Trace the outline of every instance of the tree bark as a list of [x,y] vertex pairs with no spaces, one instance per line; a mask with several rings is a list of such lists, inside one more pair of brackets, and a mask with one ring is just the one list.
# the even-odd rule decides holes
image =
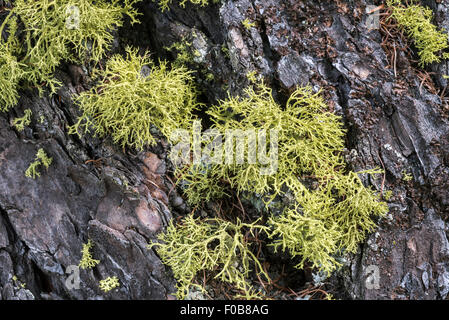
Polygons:
[[[274,90],[276,99],[283,103],[295,86],[310,84],[316,89],[320,88],[330,108],[343,117],[347,131],[345,157],[350,167],[356,171],[377,167],[385,169],[385,176],[365,181],[381,192],[392,191],[388,215],[379,221],[379,227],[337,273],[327,280],[326,285],[337,298],[368,299],[445,299],[449,291],[449,246],[447,234],[449,211],[449,148],[448,103],[444,95],[448,66],[444,61],[427,69],[436,73],[426,80],[424,73],[401,48],[407,46],[400,38],[388,38],[389,44],[383,43],[388,34],[382,29],[367,30],[366,0],[327,1],[305,0],[229,0],[202,8],[188,4],[183,9],[174,4],[169,11],[161,12],[153,1],[143,1],[140,6],[142,24],[131,27],[127,24],[117,32],[113,51],[119,52],[128,44],[151,50],[154,58],[170,59],[174,56],[164,48],[193,35],[192,46],[201,53],[195,61],[203,101],[210,104],[231,95],[241,94],[243,88],[249,84],[246,73],[256,70]],[[167,145],[162,141],[155,147],[136,154],[122,150],[109,140],[87,135],[81,138],[67,134],[67,127],[75,122],[79,113],[70,96],[89,87],[79,77],[80,67],[63,65],[56,74],[64,83],[57,95],[40,97],[35,91],[23,90],[17,107],[0,115],[0,294],[3,299],[167,299],[174,290],[174,280],[154,252],[145,247],[177,212],[186,212],[186,206],[167,177]],[[70,290],[65,287],[67,266],[79,264],[82,244],[92,238],[94,257],[102,262],[92,271],[81,270],[80,290]],[[54,161],[49,170],[36,180],[26,178],[24,172],[41,146]],[[115,275],[121,280],[120,290],[104,296],[98,288],[98,280]],[[449,5],[425,1],[434,10],[437,24],[442,27],[449,23]],[[33,123],[22,132],[17,132],[11,124],[27,107],[33,111]],[[246,18],[257,25],[248,31],[241,23]],[[412,174],[412,181],[404,181],[404,173]],[[213,81],[206,79],[209,73],[213,74]]]

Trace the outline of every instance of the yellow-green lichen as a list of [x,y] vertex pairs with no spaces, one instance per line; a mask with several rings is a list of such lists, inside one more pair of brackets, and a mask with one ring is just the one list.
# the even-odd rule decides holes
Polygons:
[[402,175],[402,180],[406,182],[412,181],[413,180],[413,176],[412,174],[407,172],[408,171],[404,169],[404,171],[403,169],[401,173]]
[[[196,5],[200,5],[202,7],[206,6],[209,4],[209,0],[177,0],[176,2],[182,7],[184,8],[186,3],[189,2],[192,4]],[[173,0],[153,0],[153,2],[158,2],[159,6],[163,12],[168,9],[169,9],[169,5],[173,3]],[[214,0],[211,2],[215,3],[219,3],[221,1],[219,0]]]
[[257,224],[257,221],[251,224],[242,223],[239,219],[236,224],[220,219],[196,219],[190,214],[179,225],[174,225],[172,220],[165,233],[159,235],[160,243],[153,243],[148,246],[151,248],[155,247],[164,264],[170,266],[177,281],[177,297],[182,300],[188,293],[191,286],[204,290],[203,286],[194,282],[195,278],[202,271],[214,272],[214,278],[226,283],[232,284],[236,288],[242,292],[238,297],[249,299],[257,298],[261,295],[249,284],[248,277],[252,271],[269,279],[260,262],[250,249],[250,245],[246,240],[246,235],[253,235],[257,232],[267,232],[268,228]]
[[421,67],[434,62],[439,62],[443,59],[449,58],[449,52],[446,51],[449,47],[448,40],[448,35],[444,32],[440,30],[432,23],[433,13],[431,9],[420,5],[414,0],[408,2],[408,4],[401,0],[387,0],[387,5],[392,11],[391,17],[395,19],[399,27],[412,39],[415,46],[417,48]]
[[[0,96],[0,112],[7,111],[12,107],[16,105],[19,97],[18,92],[20,80],[23,78],[25,65],[18,60],[17,56],[20,51],[20,46],[15,35],[17,31],[17,19],[13,17],[9,19],[8,33],[9,33],[6,43],[0,39],[0,88],[2,88],[2,92]],[[0,35],[4,27],[4,24],[0,29]]]
[[305,261],[309,261],[314,268],[329,274],[340,266],[334,256],[346,252],[356,253],[359,244],[366,238],[366,234],[373,231],[376,226],[373,218],[383,216],[388,209],[385,203],[379,201],[379,195],[371,189],[364,186],[358,175],[363,173],[373,175],[381,171],[370,170],[358,173],[350,172],[346,174],[338,172],[327,181],[323,182],[317,189],[309,190],[298,184],[294,185],[297,203],[293,208],[286,208],[283,214],[271,217],[269,223],[273,230],[271,236],[274,240],[273,246],[289,252],[293,256],[300,256],[302,259],[296,267],[303,268]]
[[42,164],[47,170],[51,164],[53,160],[51,157],[48,157],[44,150],[41,147],[36,154],[35,160],[32,162],[25,172],[25,176],[29,178],[35,179],[36,177],[40,177],[40,173],[38,169]]
[[387,201],[388,201],[392,198],[393,194],[393,191],[391,190],[387,190],[383,192],[383,199]]
[[[173,53],[176,54],[176,58],[173,62],[173,66],[177,67],[181,67],[181,66],[193,64],[195,56],[193,52],[192,51],[192,42],[187,41],[185,37],[180,41],[174,42],[173,44],[169,46],[164,48],[164,49]],[[198,52],[200,56],[202,55]]]
[[249,31],[250,30],[257,25],[255,24],[257,23],[252,22],[247,18],[242,21],[242,25],[246,28],[245,29]]
[[[260,83],[257,88],[247,88],[245,98],[231,97],[206,111],[214,123],[213,128],[225,136],[226,132],[251,129],[256,131],[263,130],[276,138],[276,147],[269,137],[258,146],[267,149],[267,158],[278,162],[265,163],[244,161],[240,163],[234,159],[230,162],[224,161],[207,164],[195,164],[187,169],[181,166],[177,168],[178,181],[184,187],[189,202],[195,205],[226,194],[225,184],[240,193],[245,192],[264,196],[268,208],[274,198],[291,192],[294,202],[285,209],[283,214],[271,218],[269,224],[273,231],[272,236],[274,246],[290,252],[294,256],[301,256],[305,259],[298,265],[300,269],[306,259],[322,271],[329,273],[339,265],[333,256],[345,251],[354,252],[358,245],[375,226],[373,219],[386,213],[388,209],[385,203],[381,202],[378,194],[369,188],[365,187],[357,173],[346,170],[342,154],[344,146],[344,131],[339,117],[327,111],[327,107],[319,93],[313,93],[312,87],[298,87],[288,100],[284,108],[275,102],[270,89]],[[381,170],[369,170],[358,174],[373,175],[378,174]]]
[[249,71],[246,75],[247,79],[252,83],[257,83],[259,78],[259,75],[257,71],[255,70],[251,71]]
[[108,277],[102,280],[100,280],[99,287],[102,291],[107,292],[119,286],[120,286],[119,279],[115,276],[111,277]]
[[[127,48],[125,58],[120,55],[115,55],[108,61],[105,69],[95,72],[101,81],[89,91],[82,92],[75,100],[83,112],[78,122],[70,128],[70,133],[81,133],[81,128],[87,133],[92,126],[97,134],[101,136],[111,135],[113,142],[140,150],[146,145],[155,145],[154,129],[158,130],[164,135],[168,137],[173,130],[180,129],[186,126],[190,121],[192,111],[197,107],[196,94],[190,72],[184,67],[180,67],[169,69],[166,62],[161,61],[158,66],[154,65],[149,58],[147,53],[143,56],[138,56],[137,49]],[[144,67],[149,67],[150,75],[143,74]]]
[[192,164],[192,165],[177,171],[178,177],[180,184],[184,188],[188,203],[192,205],[196,205],[216,199],[222,198],[228,195],[222,185],[227,182],[219,180],[223,178],[218,173],[219,171],[212,168],[207,168],[200,164]]
[[[113,39],[112,31],[123,24],[123,15],[129,15],[132,23],[137,22],[138,12],[131,6],[140,0],[111,1],[101,0],[96,1],[90,0],[63,0],[53,1],[41,0],[37,1],[25,0],[17,0],[0,29],[9,28],[9,40],[5,43],[0,40],[0,83],[5,84],[6,94],[0,98],[0,111],[5,111],[17,103],[17,91],[20,81],[27,85],[37,87],[41,93],[45,84],[49,89],[54,93],[60,82],[52,76],[55,70],[63,60],[75,62],[98,62],[109,48]],[[18,22],[21,27],[20,33],[16,35]]]
[[100,261],[95,259],[93,259],[92,254],[90,251],[92,249],[93,245],[92,241],[89,239],[87,243],[82,245],[84,246],[83,247],[81,251],[82,257],[79,263],[79,267],[83,269],[87,269],[95,267],[96,265],[100,263]]
[[13,126],[19,131],[23,131],[26,125],[27,127],[31,122],[31,117],[32,113],[31,109],[25,109],[24,112],[24,116],[19,118],[15,118],[13,121]]

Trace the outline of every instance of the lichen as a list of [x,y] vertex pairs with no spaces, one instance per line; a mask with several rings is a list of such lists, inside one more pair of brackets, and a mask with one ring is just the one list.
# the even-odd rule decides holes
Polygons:
[[51,157],[48,157],[44,150],[41,147],[36,154],[35,159],[30,165],[25,172],[25,176],[29,178],[35,179],[36,177],[40,177],[40,173],[38,169],[42,164],[48,171],[48,169],[51,164],[53,160]]
[[173,62],[173,66],[177,67],[187,65],[189,65],[194,63],[194,53],[192,53],[192,42],[187,41],[186,37],[185,37],[180,41],[174,42],[173,44],[169,46],[164,48],[166,50],[175,54],[176,54],[176,58]]
[[181,166],[177,168],[178,180],[185,190],[189,202],[195,205],[226,194],[226,185],[240,193],[248,193],[263,195],[268,209],[272,200],[289,192],[293,194],[293,201],[280,216],[272,216],[269,221],[272,232],[271,236],[274,247],[290,252],[292,256],[300,256],[304,259],[296,266],[301,269],[305,260],[309,261],[319,270],[330,273],[339,265],[333,256],[345,251],[354,252],[358,245],[375,226],[373,219],[386,213],[388,209],[376,192],[364,186],[358,174],[373,175],[381,173],[381,170],[369,170],[357,173],[346,170],[342,154],[344,146],[344,130],[339,117],[327,111],[327,107],[319,92],[314,94],[311,87],[298,87],[288,100],[284,109],[275,102],[270,89],[262,83],[256,88],[251,87],[245,90],[246,97],[230,97],[207,111],[214,124],[212,128],[223,134],[233,130],[264,130],[273,134],[276,129],[277,143],[276,149],[269,138],[262,147],[274,152],[277,163],[267,175],[267,164],[231,161],[212,164],[198,164],[188,168]]
[[90,251],[92,249],[93,245],[92,241],[89,239],[87,243],[83,245],[81,252],[82,256],[82,257],[79,263],[79,267],[83,269],[87,269],[95,267],[96,265],[100,263],[100,260],[93,259],[92,254]]
[[249,31],[250,30],[257,25],[255,24],[257,23],[252,22],[247,18],[242,21],[242,25],[246,28],[245,29]]
[[272,244],[276,249],[280,248],[284,251],[288,251],[292,256],[300,256],[302,260],[296,267],[300,269],[304,267],[304,262],[308,261],[318,270],[329,274],[341,265],[333,256],[347,252],[355,253],[359,245],[376,226],[373,218],[382,216],[387,212],[388,208],[385,203],[379,201],[379,195],[371,189],[364,186],[358,174],[375,174],[381,171],[370,170],[364,172],[343,174],[338,172],[330,179],[324,182],[317,189],[309,190],[298,184],[296,192],[296,205],[292,208],[286,208],[281,215],[271,217],[268,224],[273,228],[270,237],[274,240]]
[[391,18],[394,18],[397,22],[398,26],[412,39],[414,44],[417,49],[420,60],[419,65],[423,67],[428,64],[435,62],[439,62],[443,59],[449,58],[449,52],[446,51],[449,47],[447,34],[441,30],[438,30],[436,26],[432,23],[433,13],[431,9],[417,4],[417,1],[413,0],[405,4],[400,0],[387,0],[387,6],[392,10]]
[[406,182],[412,181],[413,179],[413,175],[411,173],[407,172],[407,171],[405,168],[404,171],[403,169],[401,173],[402,177],[402,180]]
[[192,164],[192,165],[177,171],[178,179],[183,188],[184,188],[188,203],[195,206],[199,205],[204,202],[222,198],[228,195],[222,186],[222,183],[218,183],[222,177],[219,174],[219,170],[207,167],[200,164]]
[[[186,3],[189,2],[192,4],[196,5],[200,5],[202,7],[206,6],[209,4],[209,0],[179,0],[177,1],[180,6],[184,8]],[[173,3],[173,0],[153,0],[153,2],[158,2],[159,6],[162,11],[168,10],[169,9],[169,5]],[[219,3],[221,1],[219,0],[214,0],[211,2],[215,3]]]
[[[330,175],[338,168],[344,166],[343,160],[339,154],[344,146],[342,124],[337,116],[328,112],[324,112],[326,106],[319,93],[313,94],[310,87],[299,88],[293,93],[288,101],[285,110],[275,102],[270,89],[261,83],[256,90],[252,86],[245,90],[246,97],[231,97],[217,105],[210,108],[207,112],[214,124],[212,128],[218,130],[224,137],[229,132],[239,130],[251,130],[277,133],[278,155],[278,167],[269,168],[260,162],[253,164],[247,162],[240,164],[235,161],[209,166],[207,170],[212,171],[215,177],[229,183],[235,189],[240,192],[246,191],[261,194],[271,193],[272,197],[281,194],[284,186],[291,186],[295,181],[297,176],[313,175],[315,179],[324,179]],[[270,150],[270,140],[267,136],[266,150]],[[194,186],[196,181],[186,179],[188,184]],[[273,169],[272,174],[263,173],[268,169]]]
[[182,222],[175,225],[172,220],[165,233],[161,233],[158,237],[161,242],[150,243],[149,248],[155,247],[163,262],[171,268],[177,281],[177,297],[181,299],[185,298],[191,287],[196,287],[204,292],[205,288],[201,285],[194,282],[195,277],[202,271],[214,272],[214,278],[226,283],[232,284],[235,288],[243,292],[237,297],[248,299],[259,298],[260,294],[249,284],[248,277],[252,271],[269,279],[260,262],[250,249],[250,245],[244,236],[250,234],[254,236],[255,232],[267,232],[268,228],[255,222],[250,224],[244,223],[238,220],[235,224],[221,219],[200,219],[189,215],[184,218]]
[[[74,1],[70,0],[49,1],[43,0],[36,1],[24,0],[17,0],[1,27],[2,31],[8,25],[9,37],[6,43],[0,42],[0,84],[5,85],[6,93],[1,99],[0,111],[5,111],[17,103],[17,90],[21,81],[26,85],[38,88],[41,93],[45,84],[53,94],[61,83],[53,77],[53,73],[63,60],[75,62],[98,62],[109,48],[113,39],[112,31],[123,24],[123,15],[129,15],[132,23],[137,22],[138,12],[131,5],[141,0],[109,1],[101,0],[97,1],[85,0]],[[21,25],[20,33],[16,35],[18,22]],[[67,22],[72,19],[76,21],[68,27]],[[19,43],[18,38],[24,39]]]
[[115,276],[111,277],[108,277],[102,280],[100,280],[99,287],[99,288],[105,292],[109,292],[111,290],[119,286],[120,286],[119,279]]
[[255,70],[251,71],[249,71],[246,75],[247,78],[250,83],[254,83],[254,84],[258,82],[259,78],[259,75],[257,71]]
[[[97,70],[95,73],[99,80],[98,84],[89,91],[83,92],[74,99],[83,113],[76,124],[70,128],[70,133],[76,133],[81,134],[81,130],[88,133],[92,126],[99,136],[111,135],[114,143],[140,150],[146,145],[154,145],[156,141],[153,130],[155,128],[168,138],[172,131],[185,127],[192,117],[192,112],[198,105],[196,98],[196,92],[190,72],[184,67],[169,68],[167,62],[161,61],[157,67],[149,58],[147,53],[143,56],[139,56],[136,49],[127,47],[125,58],[120,55],[115,55],[109,59],[104,70]],[[150,66],[151,72],[149,76],[145,76],[141,72],[144,66]]]
[[31,117],[32,113],[31,109],[25,109],[24,111],[24,115],[23,117],[15,118],[13,121],[13,126],[19,131],[23,131],[26,125],[27,127],[31,122]]
[[[9,34],[6,42],[3,42],[0,38],[0,86],[2,89],[2,93],[0,96],[0,112],[5,112],[17,104],[19,95],[18,96],[19,83],[24,75],[24,69],[25,65],[18,60],[17,55],[20,47],[17,39],[15,35],[17,31],[17,21],[14,17],[10,18],[8,32]],[[4,27],[4,24],[0,29],[0,35]]]

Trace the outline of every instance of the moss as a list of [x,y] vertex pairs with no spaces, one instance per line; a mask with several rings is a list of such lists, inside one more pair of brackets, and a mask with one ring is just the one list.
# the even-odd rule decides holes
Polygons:
[[36,154],[35,160],[33,161],[27,169],[25,173],[25,176],[29,178],[35,179],[36,177],[40,177],[40,173],[38,169],[42,164],[47,170],[51,164],[53,160],[52,158],[48,157],[44,150],[41,147]]
[[113,289],[119,286],[120,286],[120,284],[118,278],[115,276],[111,277],[108,277],[102,280],[100,280],[99,287],[99,288],[105,292],[108,292]]
[[214,278],[226,283],[230,283],[243,294],[238,296],[248,299],[260,297],[249,283],[248,278],[252,270],[265,278],[269,279],[257,257],[251,251],[245,235],[268,231],[267,227],[259,225],[255,222],[251,224],[242,223],[239,219],[236,224],[219,219],[206,219],[202,220],[189,215],[180,224],[176,225],[171,222],[165,233],[159,235],[160,243],[151,243],[148,248],[155,247],[164,264],[170,266],[177,281],[177,298],[182,299],[189,293],[189,288],[193,286],[205,291],[202,286],[194,282],[196,276],[202,271],[214,272]]
[[[97,134],[101,136],[111,135],[114,143],[142,150],[145,145],[154,145],[156,141],[153,131],[155,127],[164,135],[169,137],[173,130],[185,127],[192,117],[191,113],[198,105],[196,101],[196,94],[190,73],[185,67],[179,67],[169,70],[167,63],[162,61],[157,67],[152,63],[147,54],[139,56],[136,49],[127,48],[125,58],[120,55],[115,55],[108,61],[105,70],[97,70],[96,74],[101,81],[89,91],[82,92],[75,100],[83,112],[78,122],[70,128],[70,133],[81,133],[81,129],[88,133],[92,125]],[[149,76],[142,75],[142,71],[145,66],[150,66],[151,72]]]
[[[8,42],[0,44],[0,82],[6,84],[7,94],[1,98],[2,105],[0,110],[4,111],[17,103],[17,90],[21,81],[28,85],[35,86],[42,92],[44,84],[48,86],[51,92],[55,92],[60,83],[53,77],[53,73],[63,60],[80,63],[93,61],[98,62],[109,48],[113,39],[112,31],[123,24],[123,15],[129,15],[132,23],[137,22],[138,12],[131,6],[140,0],[111,1],[101,0],[97,1],[89,0],[81,0],[74,2],[70,0],[49,1],[41,0],[37,1],[23,0],[17,0],[3,24],[2,29],[8,26],[10,33]],[[76,23],[73,28],[66,25],[67,21],[72,18],[72,6],[77,6]],[[16,37],[17,17],[23,30]],[[19,44],[18,37],[22,39]]]
[[387,5],[392,11],[391,17],[395,19],[399,27],[405,31],[408,36],[412,39],[417,49],[420,60],[420,66],[423,67],[428,64],[435,62],[439,62],[443,59],[449,58],[448,46],[448,35],[439,29],[432,23],[433,13],[431,9],[418,5],[416,1],[412,0],[409,5],[405,5],[403,1],[399,0],[387,0]]
[[87,243],[83,245],[82,252],[81,250],[82,256],[82,258],[79,263],[79,267],[83,269],[87,269],[95,267],[96,265],[100,263],[100,261],[92,258],[92,255],[90,251],[92,249],[93,245],[92,241],[89,239]]
[[15,118],[13,122],[13,126],[19,131],[23,131],[26,125],[27,127],[31,122],[31,117],[32,113],[31,109],[26,109],[24,112],[24,116],[19,118]]

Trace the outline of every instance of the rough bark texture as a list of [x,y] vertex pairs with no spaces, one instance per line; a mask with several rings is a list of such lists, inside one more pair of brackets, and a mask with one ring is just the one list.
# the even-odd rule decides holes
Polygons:
[[[161,12],[152,1],[144,1],[140,6],[142,24],[132,28],[127,26],[118,31],[114,50],[120,51],[128,42],[151,51],[155,58],[170,58],[169,53],[163,48],[196,32],[192,46],[202,54],[195,59],[199,75],[198,83],[204,94],[202,98],[210,104],[227,96],[226,89],[232,94],[240,94],[248,82],[246,74],[254,70],[263,75],[275,90],[277,99],[282,102],[294,86],[308,83],[322,89],[329,106],[343,117],[348,131],[346,160],[354,170],[378,167],[386,169],[384,178],[367,181],[379,190],[392,190],[393,196],[389,202],[389,215],[379,221],[379,228],[327,283],[337,297],[359,299],[445,299],[449,292],[449,246],[446,221],[449,216],[449,127],[447,119],[447,101],[422,85],[417,68],[403,51],[398,50],[392,68],[391,59],[382,46],[383,31],[366,29],[366,1],[229,0],[202,8],[187,5],[184,10],[173,4],[171,11]],[[75,122],[78,112],[69,97],[87,85],[79,75],[81,68],[63,65],[57,75],[65,83],[56,96],[40,98],[35,91],[23,91],[18,106],[8,113],[0,113],[0,297],[4,299],[55,299],[62,298],[85,299],[167,299],[174,290],[174,281],[155,253],[145,247],[172,217],[173,212],[186,212],[186,206],[165,176],[167,146],[162,142],[151,150],[137,154],[122,150],[107,140],[88,136],[81,138],[67,135],[67,126]],[[65,286],[67,266],[79,264],[81,246],[89,238],[95,242],[94,256],[102,262],[92,271],[81,271],[81,289],[69,291]],[[24,177],[24,173],[40,146],[55,160],[47,172],[35,180]],[[45,117],[19,133],[10,124],[26,108],[32,109],[35,120]],[[449,5],[436,1],[424,1],[435,10],[437,25],[449,28]],[[105,295],[98,288],[98,279],[117,275],[122,285],[118,291]],[[432,79],[439,91],[446,86],[447,63],[431,66],[437,74]],[[367,272],[372,265],[379,267],[379,288],[366,286]],[[256,27],[246,30],[241,22],[246,18],[256,23]],[[413,181],[403,181],[403,171],[413,174]],[[206,73],[214,74],[213,82],[200,77]],[[26,287],[22,288],[13,278],[14,274]],[[230,50],[227,55],[222,49],[223,44]]]

